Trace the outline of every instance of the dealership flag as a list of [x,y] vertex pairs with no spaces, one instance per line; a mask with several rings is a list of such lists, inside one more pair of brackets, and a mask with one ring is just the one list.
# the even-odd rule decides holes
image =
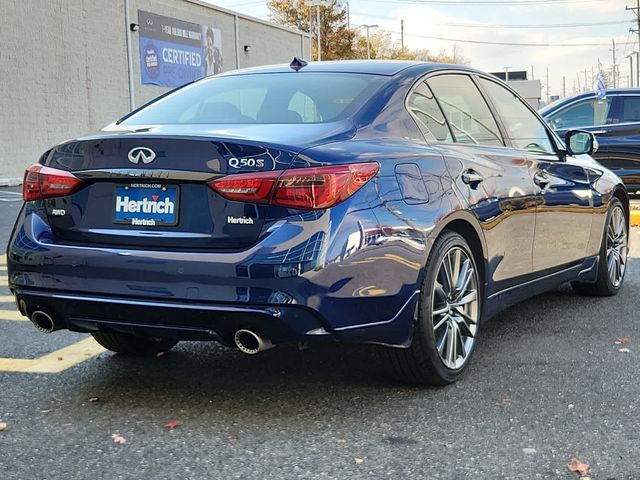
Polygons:
[[606,91],[604,78],[601,72],[597,75],[595,82],[594,89],[596,93],[598,100],[602,100],[606,98]]

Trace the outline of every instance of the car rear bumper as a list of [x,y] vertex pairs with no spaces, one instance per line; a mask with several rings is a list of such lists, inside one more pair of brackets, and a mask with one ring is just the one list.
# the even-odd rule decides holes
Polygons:
[[212,340],[231,345],[234,333],[239,329],[247,328],[265,335],[275,343],[281,343],[305,339],[310,340],[329,335],[320,319],[312,310],[299,306],[248,306],[224,304],[210,304],[198,302],[165,301],[107,296],[94,296],[72,292],[32,290],[19,288],[14,291],[21,314],[28,316],[38,310],[48,314],[59,328],[82,332],[93,332],[98,331],[173,338],[181,340]]
[[[55,243],[51,230],[39,214],[26,208],[19,218],[8,248],[9,287],[24,304],[23,310],[28,316],[37,308],[50,310],[64,328],[80,331],[124,331],[186,339],[229,341],[233,333],[240,328],[251,328],[271,338],[273,342],[304,341],[320,338],[404,346],[410,343],[417,293],[426,247],[415,241],[385,241],[378,232],[373,242],[365,239],[367,225],[375,228],[374,220],[341,212],[327,212],[325,217],[283,223],[247,251],[226,253],[188,252],[67,245]],[[337,231],[332,231],[332,225],[340,225]]]

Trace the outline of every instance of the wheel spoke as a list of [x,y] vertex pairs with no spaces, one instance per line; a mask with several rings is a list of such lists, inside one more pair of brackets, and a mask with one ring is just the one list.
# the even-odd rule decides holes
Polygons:
[[456,326],[456,322],[450,322],[450,331],[448,340],[447,345],[447,360],[449,364],[450,368],[455,368],[455,361],[457,358],[457,342],[458,338]]
[[448,255],[443,262],[444,278],[446,283],[447,293],[449,296],[454,292],[455,284],[453,278],[453,273],[451,269],[451,265],[450,260]]
[[466,305],[476,300],[477,298],[477,292],[476,290],[472,290],[465,294],[466,295],[459,299],[454,303],[450,304],[453,306],[457,307]]
[[[475,319],[474,319],[466,312],[462,309],[456,306],[455,311],[456,314],[464,319],[465,323],[475,325],[476,323]],[[474,336],[472,335],[474,334],[470,335],[468,336]]]
[[434,326],[434,331],[436,331],[442,327],[442,325],[443,325],[449,321],[451,317],[447,314],[448,315],[444,315]]
[[465,320],[465,318],[461,316],[456,316],[458,317],[453,317],[453,320],[457,323],[457,327],[459,332],[461,336],[470,337],[474,337],[474,336],[469,326]]

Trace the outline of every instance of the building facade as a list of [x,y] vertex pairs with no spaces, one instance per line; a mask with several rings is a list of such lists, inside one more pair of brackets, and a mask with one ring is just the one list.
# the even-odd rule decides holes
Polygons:
[[[217,7],[199,0],[1,0],[0,5],[2,24],[0,31],[0,78],[0,184],[19,184],[25,168],[37,160],[44,151],[60,141],[97,131],[134,108],[173,88],[182,79],[189,79],[214,72],[209,63],[215,63],[218,71],[291,61],[293,55],[309,59],[311,46],[308,34]],[[157,70],[154,54],[158,61],[172,67],[164,72]],[[207,41],[215,44],[215,57],[207,54]]]

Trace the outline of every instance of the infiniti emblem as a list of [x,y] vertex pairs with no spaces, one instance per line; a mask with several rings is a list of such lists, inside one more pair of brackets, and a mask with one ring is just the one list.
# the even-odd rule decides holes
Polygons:
[[140,163],[141,160],[143,164],[151,163],[156,157],[155,152],[149,148],[145,147],[135,147],[128,152],[128,160],[133,163],[136,164]]

